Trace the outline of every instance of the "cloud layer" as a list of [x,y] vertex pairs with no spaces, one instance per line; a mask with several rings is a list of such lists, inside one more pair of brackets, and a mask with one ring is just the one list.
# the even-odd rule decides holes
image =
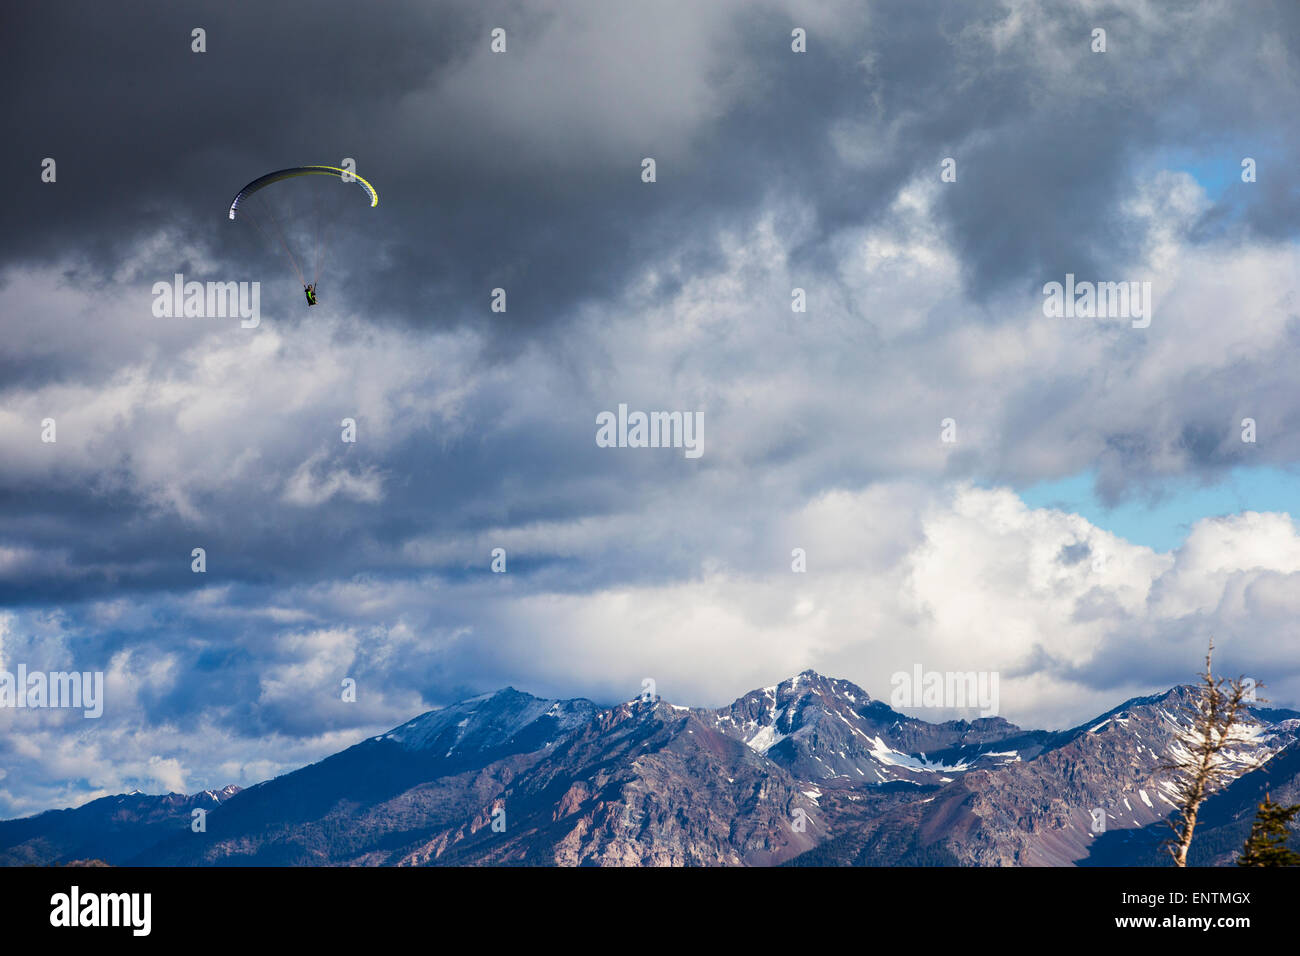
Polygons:
[[[933,15],[910,4],[532,4],[397,5],[360,23],[354,7],[270,10],[254,31],[226,7],[142,17],[128,29],[96,4],[18,17],[19,54],[0,68],[21,145],[0,159],[16,189],[0,230],[0,605],[0,666],[105,671],[106,716],[0,709],[0,815],[16,815],[128,788],[192,790],[265,779],[455,698],[510,684],[537,693],[626,700],[649,675],[672,701],[715,705],[810,666],[887,697],[891,672],[911,668],[1000,671],[1003,715],[1021,724],[1061,726],[1192,675],[1212,634],[1226,670],[1264,679],[1278,704],[1300,705],[1300,652],[1290,625],[1300,543],[1289,513],[1206,514],[1178,550],[1159,554],[1066,512],[1025,508],[1017,489],[1093,469],[1106,501],[1158,494],[1168,480],[1214,482],[1230,469],[1300,462],[1296,120],[1277,106],[1297,99],[1296,6],[1261,4],[1248,23],[1227,5],[1052,3],[952,6]],[[234,189],[268,168],[348,157],[380,189],[381,205],[335,242],[320,305],[307,314],[290,268],[224,212]],[[180,272],[199,280],[263,282],[262,322],[153,316],[151,286]],[[1153,322],[1046,318],[1041,286],[1065,277],[1153,284]],[[596,415],[619,407],[702,412],[705,452],[596,447]],[[208,30],[208,53],[190,53],[190,29]],[[790,52],[792,27],[808,29],[808,53]],[[507,28],[508,53],[490,53],[493,26]],[[39,182],[44,156],[58,159],[57,183]],[[1258,160],[1258,182],[1239,181],[1245,156]],[[1107,29],[1107,53],[1090,52],[1093,27]],[[656,158],[658,182],[640,181],[643,157]],[[491,549],[506,549],[507,573],[491,573]],[[344,677],[358,681],[356,704],[339,700]],[[791,571],[791,549],[806,549],[808,572]],[[507,289],[507,311],[490,311],[494,287]],[[191,571],[192,549],[206,549],[207,573]],[[940,181],[944,158],[956,159],[957,182]],[[1258,441],[1242,443],[1242,419],[1256,421]]]

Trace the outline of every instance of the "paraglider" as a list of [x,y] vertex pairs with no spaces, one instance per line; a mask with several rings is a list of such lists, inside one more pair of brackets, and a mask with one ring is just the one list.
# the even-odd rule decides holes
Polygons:
[[[266,174],[248,183],[235,196],[228,210],[228,220],[245,219],[253,222],[260,232],[287,255],[302,285],[308,306],[318,305],[317,290],[325,246],[329,237],[325,222],[328,213],[338,212],[343,203],[337,194],[309,188],[287,196],[284,186],[263,195],[257,194],[275,184],[304,177],[326,176],[359,186],[372,209],[378,205],[378,195],[373,186],[353,171],[327,165],[315,165],[288,168]],[[295,249],[312,248],[312,278],[309,282],[302,267],[306,255],[295,255]],[[309,215],[300,210],[296,216],[285,215],[285,209],[293,206],[295,200],[299,206],[311,206]],[[264,228],[262,220],[271,228]]]

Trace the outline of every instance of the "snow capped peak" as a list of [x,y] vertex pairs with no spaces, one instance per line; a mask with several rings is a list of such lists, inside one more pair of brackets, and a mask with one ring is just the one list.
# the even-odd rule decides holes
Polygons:
[[491,694],[481,695],[423,714],[379,737],[375,741],[392,741],[411,751],[429,750],[440,752],[444,758],[455,754],[487,750],[506,745],[527,733],[530,744],[535,736],[538,749],[544,745],[547,738],[574,728],[590,719],[595,709],[588,701],[538,698],[509,687]]
[[849,681],[835,678],[827,678],[810,668],[801,672],[773,687],[762,688],[762,693],[777,700],[779,704],[783,704],[787,698],[815,695],[825,698],[843,699],[854,705],[863,705],[871,702],[871,697],[865,690]]
[[825,682],[825,679],[813,669],[805,669],[782,683],[782,687],[788,684],[791,689],[797,688],[801,683],[811,685],[816,685]]

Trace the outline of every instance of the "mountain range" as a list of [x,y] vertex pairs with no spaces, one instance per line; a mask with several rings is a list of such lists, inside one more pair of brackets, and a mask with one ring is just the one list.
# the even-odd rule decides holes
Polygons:
[[[1173,806],[1165,763],[1194,691],[1186,686],[1132,700],[1069,731],[1024,730],[998,717],[932,723],[897,712],[850,682],[807,671],[717,709],[689,708],[651,697],[602,708],[585,699],[546,700],[509,688],[433,711],[304,768],[243,790],[233,786],[192,796],[128,794],[0,824],[0,865],[40,865],[99,859],[113,865],[213,866],[390,865],[971,865],[983,866],[1169,865],[1161,846]],[[1261,728],[1256,753],[1264,764],[1244,772],[1204,804],[1191,863],[1229,865],[1239,851],[1264,790],[1282,802],[1300,802],[1300,712],[1255,707],[1248,717]],[[194,809],[207,810],[202,833],[191,828]]]

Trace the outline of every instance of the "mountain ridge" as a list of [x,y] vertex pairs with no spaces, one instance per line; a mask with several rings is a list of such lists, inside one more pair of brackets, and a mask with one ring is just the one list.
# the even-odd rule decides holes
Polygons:
[[[1066,731],[1025,730],[999,717],[931,722],[899,713],[851,682],[807,670],[717,708],[691,708],[648,696],[603,708],[584,698],[541,698],[510,687],[437,708],[326,758],[244,790],[228,788],[183,800],[215,800],[204,834],[192,832],[179,804],[114,842],[97,841],[66,814],[89,820],[105,808],[56,811],[0,824],[0,863],[54,863],[86,858],[141,865],[754,865],[1086,865],[1096,844],[1112,860],[1145,858],[1142,844],[1112,834],[1144,833],[1164,819],[1172,806],[1158,769],[1192,689],[1188,684],[1132,699]],[[1262,745],[1270,758],[1300,739],[1300,714],[1262,708],[1251,716],[1265,728]],[[1096,810],[1106,813],[1108,834],[1092,834],[1089,824]],[[1223,825],[1240,828],[1240,807]]]

